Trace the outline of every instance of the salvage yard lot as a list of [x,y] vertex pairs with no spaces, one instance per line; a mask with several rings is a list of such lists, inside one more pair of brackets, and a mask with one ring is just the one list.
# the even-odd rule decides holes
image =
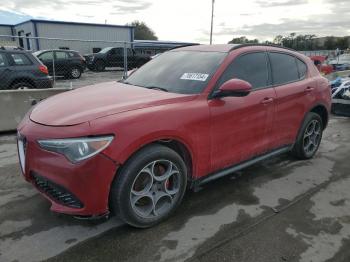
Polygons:
[[55,82],[55,88],[72,88],[70,87],[77,88],[92,85],[104,82],[117,81],[121,79],[123,75],[123,71],[118,69],[113,68],[109,68],[102,72],[96,72],[88,70],[85,71],[79,79],[57,79]]
[[[186,260],[199,261],[263,261],[269,262],[280,261],[349,261],[350,255],[350,163],[349,159],[350,145],[350,122],[349,118],[333,117],[326,131],[319,151],[313,160],[297,161],[286,155],[260,163],[204,187],[198,193],[188,192],[183,203],[174,216],[165,222],[153,228],[145,230],[134,229],[121,223],[117,218],[93,222],[77,220],[71,217],[49,212],[49,203],[31,186],[24,181],[20,173],[16,152],[15,135],[0,135],[0,261],[38,261],[42,260],[57,261],[182,261]],[[115,74],[109,72],[95,74]]]

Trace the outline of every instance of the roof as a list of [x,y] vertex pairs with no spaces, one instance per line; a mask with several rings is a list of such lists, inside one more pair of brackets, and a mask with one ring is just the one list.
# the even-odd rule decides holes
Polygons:
[[176,47],[194,45],[198,45],[198,43],[183,42],[175,41],[171,41],[153,40],[134,40],[134,47],[137,48],[142,48],[140,47],[148,48],[146,47],[153,48],[157,48],[155,47],[163,48],[167,48],[167,49]]
[[216,45],[200,45],[188,46],[180,48],[175,49],[177,52],[178,50],[185,51],[194,51],[213,52],[229,52],[235,49],[252,46],[263,47],[263,46],[276,48],[283,49],[296,52],[295,50],[281,46],[276,45],[264,44],[220,44]]
[[[31,19],[11,26],[18,26],[27,23],[31,22],[34,23],[45,23],[56,24],[75,25],[96,26],[105,27],[126,28],[134,28],[134,26],[124,25],[103,24],[95,23],[74,22],[61,21],[47,20],[35,19]],[[12,25],[8,25],[6,26],[10,26]]]
[[185,51],[196,51],[215,52],[228,52],[233,48],[238,46],[240,45],[234,44],[218,44],[216,45],[198,45],[188,46],[180,48],[175,49],[177,52],[178,50]]

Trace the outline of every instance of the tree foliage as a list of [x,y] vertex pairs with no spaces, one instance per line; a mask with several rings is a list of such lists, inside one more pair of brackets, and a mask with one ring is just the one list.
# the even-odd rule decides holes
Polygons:
[[233,38],[230,42],[229,40],[229,44],[238,44],[253,43],[259,43],[258,39],[249,40],[249,38],[248,40],[245,36],[241,36],[243,37]]
[[154,31],[148,26],[147,26],[145,22],[137,21],[138,20],[134,21],[129,24],[127,24],[135,27],[135,33],[134,38],[137,40],[158,40],[157,36],[156,36]]
[[[350,47],[350,37],[339,37],[329,36],[322,40],[316,38],[317,36],[313,34],[298,35],[295,33],[291,33],[286,36],[281,35],[277,35],[274,39],[272,43],[278,45],[279,45],[301,51],[322,50],[322,49],[327,50],[334,50],[338,48],[342,50],[346,49]],[[242,44],[243,43],[259,43],[258,39],[249,40],[244,36],[240,37],[234,38],[228,43]],[[272,42],[266,41],[262,43],[270,43]]]

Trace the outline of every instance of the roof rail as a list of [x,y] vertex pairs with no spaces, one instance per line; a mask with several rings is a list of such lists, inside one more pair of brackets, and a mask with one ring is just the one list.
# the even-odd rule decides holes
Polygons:
[[174,47],[168,50],[168,51],[184,47],[193,46],[201,45],[198,43],[188,43],[190,44],[186,44]]
[[260,46],[273,47],[280,48],[292,51],[297,52],[297,51],[291,48],[285,47],[275,44],[267,44],[251,43],[247,43],[245,44],[239,44],[231,48],[230,51],[244,47],[251,46]]
[[23,48],[14,46],[0,46],[0,50],[25,50]]

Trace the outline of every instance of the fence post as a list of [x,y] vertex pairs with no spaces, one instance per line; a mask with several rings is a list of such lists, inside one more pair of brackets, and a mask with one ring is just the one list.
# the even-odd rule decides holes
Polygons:
[[53,60],[52,58],[53,72],[53,86],[54,88],[56,83],[55,70],[55,54],[52,50]]
[[127,44],[128,43],[124,42],[124,66],[123,79],[126,79],[128,75],[128,66],[127,62],[128,64],[127,57]]

